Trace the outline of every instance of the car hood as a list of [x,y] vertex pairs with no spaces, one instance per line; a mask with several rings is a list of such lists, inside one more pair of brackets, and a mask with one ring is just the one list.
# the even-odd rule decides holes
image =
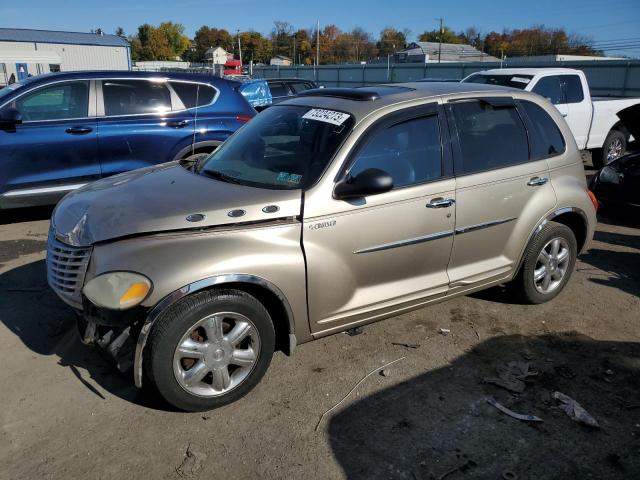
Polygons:
[[297,190],[270,190],[228,183],[199,175],[187,170],[175,161],[110,177],[90,184],[67,195],[57,206],[52,219],[56,235],[61,240],[71,245],[85,246],[122,237],[170,231],[252,223],[299,216],[301,208],[301,192]]

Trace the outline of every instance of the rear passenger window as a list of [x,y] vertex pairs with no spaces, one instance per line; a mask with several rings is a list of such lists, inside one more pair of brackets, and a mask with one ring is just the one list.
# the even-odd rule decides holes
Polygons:
[[287,96],[288,94],[287,90],[284,84],[282,83],[269,83],[269,88],[271,92],[272,97],[280,97]]
[[293,92],[297,94],[310,89],[312,88],[312,85],[308,83],[304,82],[293,82],[289,84],[289,85],[293,91]]
[[531,147],[531,156],[533,160],[541,159],[553,156],[564,152],[565,148],[565,141],[558,127],[553,119],[541,107],[530,101],[521,101],[521,105],[530,121],[532,128],[530,139]]
[[456,166],[457,174],[466,174],[510,166],[528,161],[529,157],[527,136],[524,126],[517,111],[514,107],[493,107],[486,102],[476,101],[466,101],[459,103],[455,103],[451,106],[455,120],[461,151],[461,158]]
[[567,103],[579,103],[583,101],[584,95],[581,81],[579,75],[563,75],[560,77]]
[[210,86],[192,83],[182,82],[170,82],[172,87],[184,105],[188,109],[196,106],[196,98],[198,106],[203,106],[211,104],[215,95],[215,89]]
[[363,148],[358,153],[355,161],[349,173],[353,176],[369,168],[378,168],[388,173],[393,179],[394,187],[401,187],[421,183],[440,178],[442,174],[442,156],[439,125],[437,114],[399,123],[376,132],[369,138]]
[[105,114],[107,116],[129,115],[134,114],[157,113],[171,111],[171,98],[170,91],[164,83],[158,82],[152,82],[144,80],[104,80],[102,86],[104,102]]
[[563,94],[558,76],[550,76],[541,78],[532,89],[533,92],[542,96],[550,101],[554,105],[565,103],[563,98]]

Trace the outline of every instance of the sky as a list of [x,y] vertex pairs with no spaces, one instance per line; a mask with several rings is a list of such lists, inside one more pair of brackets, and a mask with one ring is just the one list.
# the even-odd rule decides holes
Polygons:
[[190,37],[202,25],[226,29],[233,33],[237,30],[256,30],[266,34],[270,32],[275,20],[287,21],[297,28],[311,28],[319,20],[321,25],[334,24],[346,31],[358,26],[376,35],[387,26],[411,30],[410,41],[425,30],[437,29],[437,18],[443,17],[445,24],[457,32],[473,25],[484,33],[527,27],[542,24],[548,27],[564,27],[567,31],[593,38],[596,47],[602,48],[610,55],[620,54],[640,58],[640,0],[478,0],[393,2],[388,0],[319,0],[315,1],[293,0],[83,0],[13,0],[0,2],[0,27],[6,27],[77,31],[89,31],[100,27],[109,34],[121,25],[127,34],[134,33],[141,23],[159,24],[162,20],[182,23]]

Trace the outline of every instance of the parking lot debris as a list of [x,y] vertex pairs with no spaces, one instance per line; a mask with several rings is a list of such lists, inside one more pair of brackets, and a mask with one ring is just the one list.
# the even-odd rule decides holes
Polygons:
[[419,348],[420,346],[420,344],[409,343],[393,342],[392,341],[392,345],[397,346],[402,346],[406,348],[415,349]]
[[446,335],[450,334],[451,330],[446,328],[439,328],[439,333],[445,336],[448,336]]
[[502,474],[502,478],[505,480],[517,480],[518,478],[517,474],[511,470],[504,470]]
[[487,398],[487,403],[488,403],[509,416],[516,419],[521,421],[534,422],[543,422],[544,420],[534,415],[526,414],[521,414],[514,412],[508,408],[504,406],[491,397]]
[[391,365],[396,363],[406,358],[406,356],[401,357],[375,369],[370,372],[357,382],[353,388],[337,403],[332,407],[323,413],[320,417],[313,431],[317,431],[319,427],[325,416],[335,409],[345,401],[358,387],[361,384],[368,378],[375,373],[385,369]]
[[345,335],[346,334],[350,336],[355,336],[359,335],[363,333],[363,327],[355,327],[345,331]]
[[582,423],[595,428],[600,428],[599,424],[596,419],[589,414],[579,403],[570,397],[556,390],[553,394],[553,398],[561,402],[560,407],[572,420]]
[[468,470],[477,466],[476,462],[470,459],[468,461],[463,464],[451,469],[446,472],[439,477],[438,476],[438,480],[443,480],[450,475],[459,471],[464,473]]
[[526,386],[526,380],[530,377],[538,375],[537,371],[532,370],[529,362],[512,361],[505,364],[501,364],[496,367],[497,377],[487,377],[483,379],[484,382],[496,385],[514,393],[523,393]]

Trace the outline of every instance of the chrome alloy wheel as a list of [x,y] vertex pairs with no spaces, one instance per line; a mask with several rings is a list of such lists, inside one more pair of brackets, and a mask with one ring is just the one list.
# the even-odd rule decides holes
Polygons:
[[548,241],[542,249],[538,257],[533,274],[534,285],[537,291],[543,294],[549,294],[559,287],[566,274],[570,259],[570,248],[568,242],[563,238],[557,237]]
[[249,375],[255,366],[260,352],[260,340],[258,331],[254,323],[242,314],[231,312],[220,312],[203,318],[187,330],[178,343],[174,355],[173,366],[175,378],[183,389],[191,394],[204,397],[214,397],[228,393],[243,382]]
[[623,152],[623,141],[619,138],[615,138],[608,147],[607,152],[607,164],[621,156]]

